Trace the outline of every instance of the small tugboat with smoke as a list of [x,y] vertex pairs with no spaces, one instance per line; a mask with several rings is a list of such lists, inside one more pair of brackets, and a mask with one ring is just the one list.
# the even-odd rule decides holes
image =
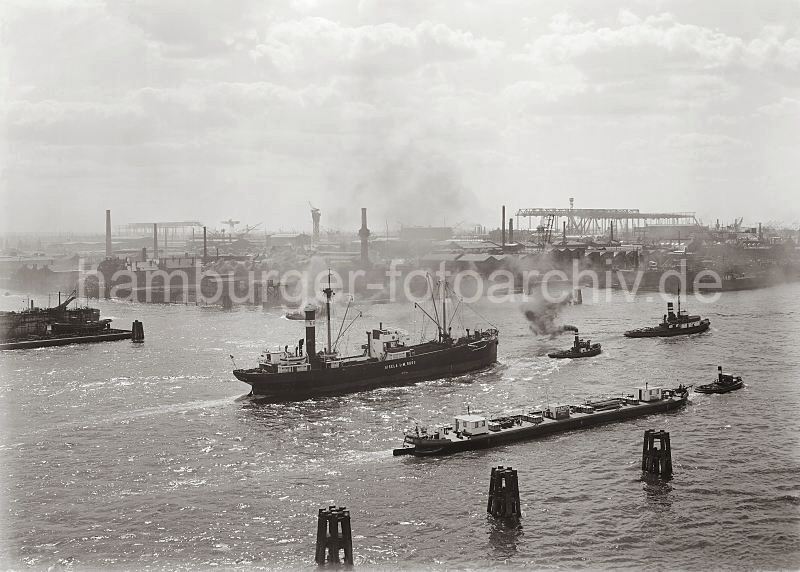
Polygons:
[[717,380],[709,384],[701,385],[695,388],[695,392],[706,394],[718,393],[720,394],[725,393],[739,389],[743,386],[743,379],[739,376],[728,375],[722,373],[722,367],[718,365],[718,376]]
[[685,310],[681,310],[680,299],[680,290],[678,293],[678,306],[677,313],[673,311],[673,302],[667,302],[667,314],[664,315],[661,323],[653,327],[648,327],[630,330],[623,333],[627,337],[632,338],[655,337],[669,337],[681,335],[687,335],[704,332],[710,328],[710,320],[697,315],[688,315]]
[[577,330],[574,337],[574,342],[572,347],[564,350],[560,350],[548,353],[548,357],[557,359],[572,358],[580,358],[598,356],[602,351],[601,344],[597,343],[592,344],[590,340],[586,340],[580,339]]
[[[298,321],[305,320],[305,312],[304,308],[308,308],[308,303],[305,307],[287,311],[284,315],[285,319]],[[314,304],[309,304],[314,308],[315,312],[319,312],[323,311],[319,316],[328,314],[324,312],[325,308],[320,309],[320,307]]]

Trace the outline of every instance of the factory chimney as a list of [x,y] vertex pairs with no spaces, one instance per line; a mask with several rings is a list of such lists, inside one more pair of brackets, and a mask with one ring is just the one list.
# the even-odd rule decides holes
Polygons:
[[153,255],[154,259],[158,259],[158,232],[157,223],[153,223],[153,238],[154,250]]
[[565,244],[566,244],[567,240],[566,239],[566,221],[563,221],[562,224],[562,243]]
[[762,224],[763,223],[759,222],[758,229],[758,240],[761,241],[762,241],[763,237],[762,230]]
[[502,206],[501,223],[501,246],[504,250],[506,241],[506,233],[505,220],[506,222],[505,213],[505,205]]
[[313,244],[317,244],[319,241],[319,226],[321,215],[321,211],[318,209],[312,206],[311,211],[312,220],[313,224]]
[[514,233],[513,218],[509,218],[508,221],[508,235],[509,243],[513,245],[514,239]]
[[112,255],[111,230],[111,211],[106,209],[106,231],[105,254],[106,258],[110,258]]
[[358,233],[361,243],[361,261],[363,266],[367,266],[369,262],[368,239],[370,235],[370,231],[367,227],[367,208],[361,208],[362,221],[362,225]]
[[207,250],[207,227],[203,226],[203,264],[207,263],[208,259]]

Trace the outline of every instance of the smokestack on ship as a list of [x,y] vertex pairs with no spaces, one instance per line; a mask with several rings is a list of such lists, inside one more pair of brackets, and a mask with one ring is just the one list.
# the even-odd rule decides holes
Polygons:
[[514,244],[514,233],[513,218],[509,218],[508,221],[508,239],[510,244]]
[[308,357],[309,363],[313,363],[317,358],[316,346],[315,319],[316,307],[308,303],[304,309],[305,315],[305,324],[306,328],[305,337],[306,352]]

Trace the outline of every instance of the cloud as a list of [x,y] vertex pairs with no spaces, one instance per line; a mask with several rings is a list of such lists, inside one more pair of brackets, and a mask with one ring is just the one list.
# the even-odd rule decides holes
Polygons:
[[746,145],[744,141],[723,134],[711,133],[702,133],[694,132],[692,133],[683,133],[671,135],[666,142],[668,146],[678,149],[683,149],[696,150],[704,148],[739,147]]
[[615,26],[602,26],[593,22],[581,22],[564,13],[554,15],[549,26],[552,33],[540,36],[529,44],[528,50],[533,62],[568,63],[581,66],[589,75],[633,75],[671,69],[713,70],[741,66],[758,69],[768,65],[796,69],[800,60],[800,47],[796,38],[784,39],[785,33],[781,27],[767,26],[760,36],[749,41],[737,36],[695,24],[681,23],[673,14],[663,13],[642,18],[631,12],[622,10]]
[[[29,201],[47,202],[62,187],[102,202],[112,188],[130,200],[131,217],[147,219],[146,206],[158,204],[178,216],[218,218],[213,199],[218,193],[253,216],[283,226],[306,224],[305,199],[310,199],[331,218],[343,196],[348,198],[340,222],[347,227],[351,203],[357,200],[381,217],[413,224],[441,224],[442,212],[483,222],[496,220],[495,206],[501,200],[512,206],[534,206],[545,197],[573,196],[586,207],[604,201],[632,208],[662,208],[666,191],[679,209],[728,208],[730,203],[705,198],[697,181],[712,180],[727,192],[743,191],[767,171],[778,194],[792,188],[799,175],[796,160],[800,51],[800,6],[769,1],[749,5],[681,0],[630,3],[627,11],[610,1],[504,0],[503,4],[467,3],[455,10],[449,2],[430,0],[293,1],[266,3],[255,0],[199,0],[189,6],[177,0],[143,0],[109,3],[98,0],[9,0],[5,5],[2,65],[9,71],[2,104],[5,141],[0,192],[16,213]],[[20,217],[15,225],[40,224]],[[83,220],[77,207],[69,221]]]
[[408,73],[424,65],[441,62],[478,58],[496,53],[502,48],[501,43],[476,37],[472,33],[452,29],[443,24],[425,21],[412,28],[389,23],[350,27],[321,17],[311,17],[298,20],[281,22],[269,27],[263,41],[251,51],[254,58],[266,58],[284,73],[328,75],[333,72],[369,76],[377,76]]
[[[760,106],[756,109],[757,114],[778,119],[794,119],[796,122],[800,117],[800,98],[782,97],[780,100]],[[796,128],[800,128],[800,125],[795,125]]]

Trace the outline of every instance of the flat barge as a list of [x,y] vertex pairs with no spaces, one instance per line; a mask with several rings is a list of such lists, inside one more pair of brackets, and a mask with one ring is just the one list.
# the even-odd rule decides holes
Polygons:
[[132,331],[126,330],[109,329],[102,333],[90,335],[78,335],[48,336],[34,339],[20,340],[5,342],[0,342],[0,350],[30,349],[88,343],[93,343],[131,339],[132,335]]
[[455,416],[453,425],[438,426],[433,431],[417,428],[405,433],[403,447],[392,450],[395,456],[405,455],[426,456],[451,454],[468,450],[487,448],[517,441],[531,440],[549,435],[676,410],[684,406],[688,399],[688,388],[681,385],[675,389],[665,389],[658,387],[647,387],[637,388],[637,395],[588,401],[581,405],[555,405],[529,411],[525,414],[493,418],[472,414]]

